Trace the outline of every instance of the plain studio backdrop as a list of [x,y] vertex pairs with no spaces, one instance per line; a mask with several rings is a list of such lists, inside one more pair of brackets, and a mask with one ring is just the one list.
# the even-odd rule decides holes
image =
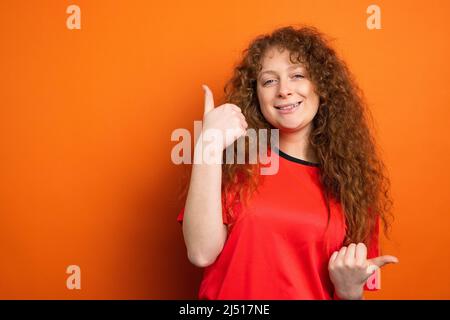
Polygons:
[[[223,87],[242,51],[255,36],[285,25],[310,24],[335,39],[333,45],[348,64],[365,94],[377,125],[377,139],[391,177],[395,219],[391,239],[381,238],[382,252],[398,256],[400,264],[382,268],[381,291],[365,294],[368,299],[450,299],[450,267],[449,138],[450,118],[448,80],[450,76],[449,23],[450,1],[328,1],[281,0],[277,1],[175,1],[43,0],[39,1],[0,1],[1,63],[0,112],[0,299],[195,299],[203,271],[187,261],[181,228],[175,220],[183,204],[178,197],[184,169],[171,162],[171,133],[179,127],[193,131],[194,120],[201,120],[203,107],[202,83],[209,84],[218,102],[223,96]],[[368,28],[369,8],[373,3],[379,8],[380,28]],[[79,281],[80,288],[70,286],[69,280]]]

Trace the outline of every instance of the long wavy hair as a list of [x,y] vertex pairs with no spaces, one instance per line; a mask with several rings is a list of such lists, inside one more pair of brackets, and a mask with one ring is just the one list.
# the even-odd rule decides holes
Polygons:
[[[270,34],[260,36],[251,42],[248,48],[244,50],[242,60],[236,65],[232,76],[225,86],[224,101],[240,107],[249,127],[257,130],[263,128],[270,130],[272,127],[262,115],[256,91],[257,77],[262,67],[261,63],[264,55],[270,47],[289,51],[291,63],[302,63],[307,71],[309,79],[315,86],[319,98],[319,109],[313,120],[313,128],[309,138],[310,144],[317,156],[320,166],[319,173],[328,207],[331,198],[340,203],[344,213],[347,225],[345,244],[363,242],[368,244],[379,217],[382,221],[387,236],[390,223],[392,202],[389,192],[389,180],[373,136],[373,120],[361,91],[346,64],[330,45],[328,39],[314,27],[304,26],[297,28],[290,26],[275,30]],[[222,169],[222,200],[226,208],[229,221],[233,221],[235,203],[241,201],[246,202],[257,189],[259,182],[259,164],[223,164]]]

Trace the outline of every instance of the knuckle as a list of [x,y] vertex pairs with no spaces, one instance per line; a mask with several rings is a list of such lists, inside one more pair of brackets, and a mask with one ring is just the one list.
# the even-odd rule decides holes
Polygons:
[[337,261],[336,263],[335,261],[334,268],[336,270],[340,270],[344,268],[344,265],[342,261]]
[[347,260],[345,261],[344,262],[344,267],[347,268],[353,268],[354,264],[352,261]]
[[366,245],[365,244],[360,242],[360,243],[357,244],[357,247],[362,248],[366,248]]
[[219,110],[225,111],[229,109],[228,108],[226,104],[223,104],[218,107],[214,109]]

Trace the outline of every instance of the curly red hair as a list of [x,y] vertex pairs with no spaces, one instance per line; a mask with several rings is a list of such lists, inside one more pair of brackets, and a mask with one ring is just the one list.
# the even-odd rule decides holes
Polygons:
[[[262,58],[269,48],[289,51],[291,63],[301,63],[305,66],[309,78],[314,84],[320,100],[318,111],[313,120],[313,127],[310,137],[310,143],[320,163],[320,177],[327,199],[333,198],[341,204],[345,215],[347,227],[345,243],[369,242],[369,237],[380,217],[387,235],[392,201],[389,194],[389,180],[385,172],[385,167],[380,157],[372,134],[373,122],[362,92],[344,61],[340,59],[324,35],[315,28],[304,26],[297,29],[290,26],[275,30],[270,34],[258,36],[243,53],[242,61],[235,67],[233,75],[224,88],[226,102],[235,104],[241,108],[250,128],[259,129],[264,128],[269,130],[272,128],[261,113],[256,91],[257,76],[261,69]],[[223,172],[222,189],[230,221],[233,220],[232,199],[248,200],[259,184],[259,164],[234,164],[225,164],[221,167]]]

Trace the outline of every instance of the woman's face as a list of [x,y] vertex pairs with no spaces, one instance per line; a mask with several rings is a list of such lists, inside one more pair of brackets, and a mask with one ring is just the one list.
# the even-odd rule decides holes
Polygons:
[[312,121],[318,110],[319,102],[319,97],[315,92],[314,84],[309,80],[304,67],[300,64],[291,64],[289,57],[289,50],[284,50],[281,54],[277,48],[269,48],[264,55],[262,59],[262,68],[257,80],[257,94],[262,113],[267,121],[276,128],[280,129],[280,135],[284,132],[293,132],[312,129]]

